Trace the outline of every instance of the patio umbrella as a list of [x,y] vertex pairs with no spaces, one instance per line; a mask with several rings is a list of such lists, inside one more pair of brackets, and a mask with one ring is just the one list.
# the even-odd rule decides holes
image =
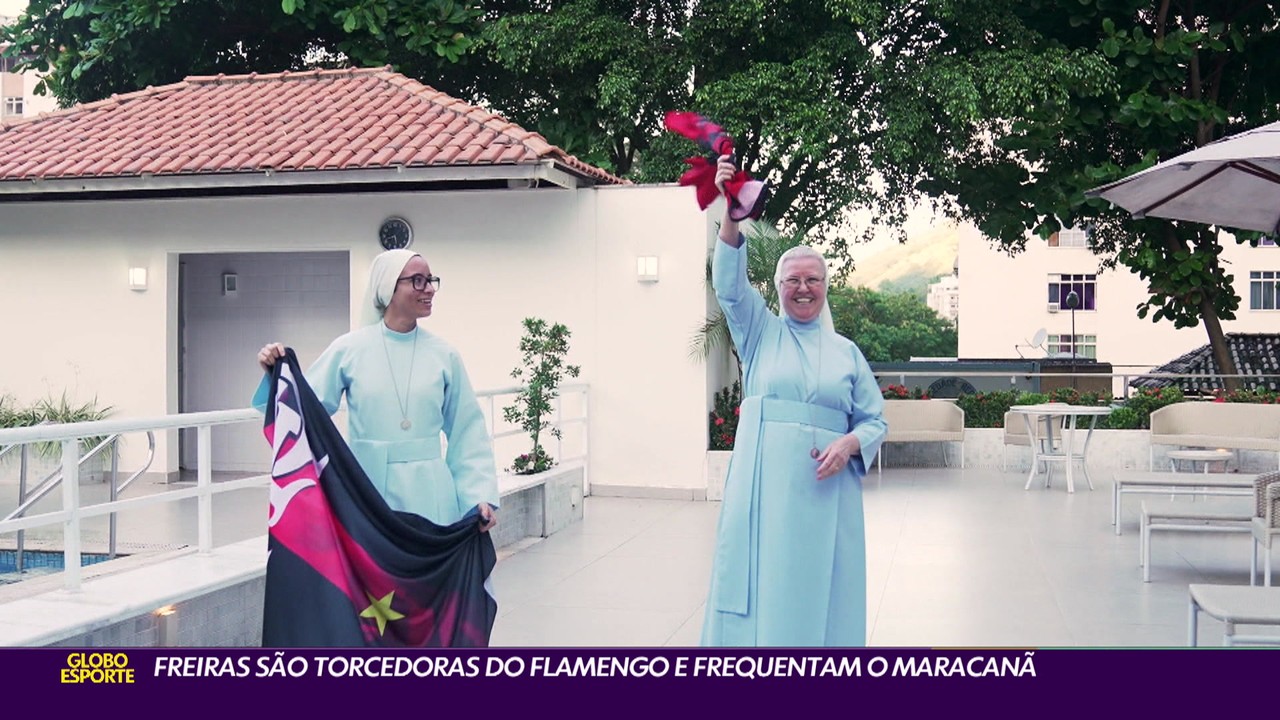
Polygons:
[[1220,139],[1122,179],[1086,192],[1087,197],[1101,197],[1131,212],[1136,219],[1149,216],[1189,221],[1274,234],[1280,232],[1280,121]]

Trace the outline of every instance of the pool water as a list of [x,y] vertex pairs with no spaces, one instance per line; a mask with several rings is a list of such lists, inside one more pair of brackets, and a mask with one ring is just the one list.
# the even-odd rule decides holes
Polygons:
[[[63,570],[65,559],[62,551],[26,550],[23,554],[23,573],[17,573],[17,551],[10,549],[0,549],[0,583],[16,582],[28,574],[44,574]],[[81,565],[86,566],[109,560],[109,555],[101,553],[81,553]]]

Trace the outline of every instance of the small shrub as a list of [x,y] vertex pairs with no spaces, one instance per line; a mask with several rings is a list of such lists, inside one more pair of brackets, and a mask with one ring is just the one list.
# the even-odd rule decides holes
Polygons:
[[740,382],[736,381],[731,385],[725,387],[716,394],[714,400],[714,408],[709,417],[709,445],[711,450],[732,450],[736,436],[742,396]]
[[[11,396],[0,396],[0,428],[28,427],[47,422],[56,424],[94,421],[104,419],[110,415],[112,408],[108,406],[100,407],[96,398],[82,404],[75,404],[64,391],[59,398],[48,397],[26,407],[19,406]],[[36,443],[32,446],[39,456],[48,458],[61,456],[61,442]],[[85,453],[103,441],[105,436],[80,438],[80,452]]]
[[884,399],[921,399],[925,400],[930,399],[928,393],[917,386],[909,391],[904,385],[896,384],[891,384],[882,390],[882,395]]
[[508,470],[517,474],[533,474],[550,469],[555,463],[540,443],[543,430],[559,440],[562,430],[553,426],[550,417],[554,411],[552,401],[557,397],[560,384],[565,376],[579,377],[580,367],[564,364],[564,356],[568,353],[570,332],[563,324],[549,324],[542,319],[526,318],[523,322],[525,333],[519,344],[523,365],[511,371],[511,376],[525,386],[517,393],[512,405],[504,408],[504,419],[519,426],[530,435],[532,450],[515,458]]
[[1004,414],[1015,404],[1024,404],[1018,391],[986,391],[969,394],[963,394],[956,399],[956,404],[965,411],[965,426],[969,428],[996,428],[1003,427]]
[[1137,413],[1139,420],[1139,429],[1150,429],[1150,414],[1157,409],[1172,404],[1185,401],[1185,397],[1181,389],[1175,386],[1170,386],[1163,388],[1155,389],[1145,388],[1139,390],[1126,401],[1124,406],[1133,410]]
[[1114,408],[1106,420],[1105,427],[1112,429],[1138,429],[1141,425],[1141,419],[1137,411],[1130,407],[1122,406]]

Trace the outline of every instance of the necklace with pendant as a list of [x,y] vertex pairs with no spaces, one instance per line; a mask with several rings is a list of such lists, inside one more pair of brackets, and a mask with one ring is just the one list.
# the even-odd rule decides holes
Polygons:
[[387,341],[387,330],[384,324],[382,337],[390,374],[392,380],[394,393],[401,410],[402,417],[401,428],[406,431],[413,427],[409,417],[409,399],[412,380],[413,369],[416,357],[416,347],[418,336],[418,329],[415,323],[413,347],[404,398],[402,402],[398,385],[395,376],[394,369]]
[[820,389],[822,358],[822,330],[818,329],[818,355],[813,394],[813,402],[809,402],[809,398],[807,364],[802,346],[792,327],[788,325],[789,330],[797,348],[802,376],[804,396],[801,400],[809,406],[808,410],[810,418],[811,440],[811,448],[809,452],[810,457],[816,460],[821,454],[817,446],[816,433],[816,418],[814,414],[813,404],[817,402]]

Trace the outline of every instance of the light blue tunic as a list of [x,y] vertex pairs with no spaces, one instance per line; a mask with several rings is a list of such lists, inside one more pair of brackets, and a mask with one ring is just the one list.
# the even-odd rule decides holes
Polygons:
[[[866,633],[865,544],[861,481],[885,434],[882,393],[863,355],[853,342],[821,327],[819,321],[801,323],[774,315],[746,278],[746,243],[735,249],[717,240],[713,259],[713,285],[744,367],[743,402],[719,520],[715,558],[701,644],[711,646],[863,646]],[[858,435],[862,449],[841,473],[819,482],[810,448],[822,449],[849,430]]]
[[[496,508],[499,500],[493,452],[485,421],[458,352],[441,339],[418,327],[415,352],[414,333],[396,333],[380,323],[360,328],[336,339],[304,374],[330,415],[336,411],[345,392],[348,409],[348,443],[361,466],[392,509],[415,513],[443,526],[457,521],[483,501]],[[255,406],[265,407],[269,382],[265,378],[254,399]],[[409,430],[401,428],[407,386]],[[441,432],[447,439],[447,452],[441,451]]]

